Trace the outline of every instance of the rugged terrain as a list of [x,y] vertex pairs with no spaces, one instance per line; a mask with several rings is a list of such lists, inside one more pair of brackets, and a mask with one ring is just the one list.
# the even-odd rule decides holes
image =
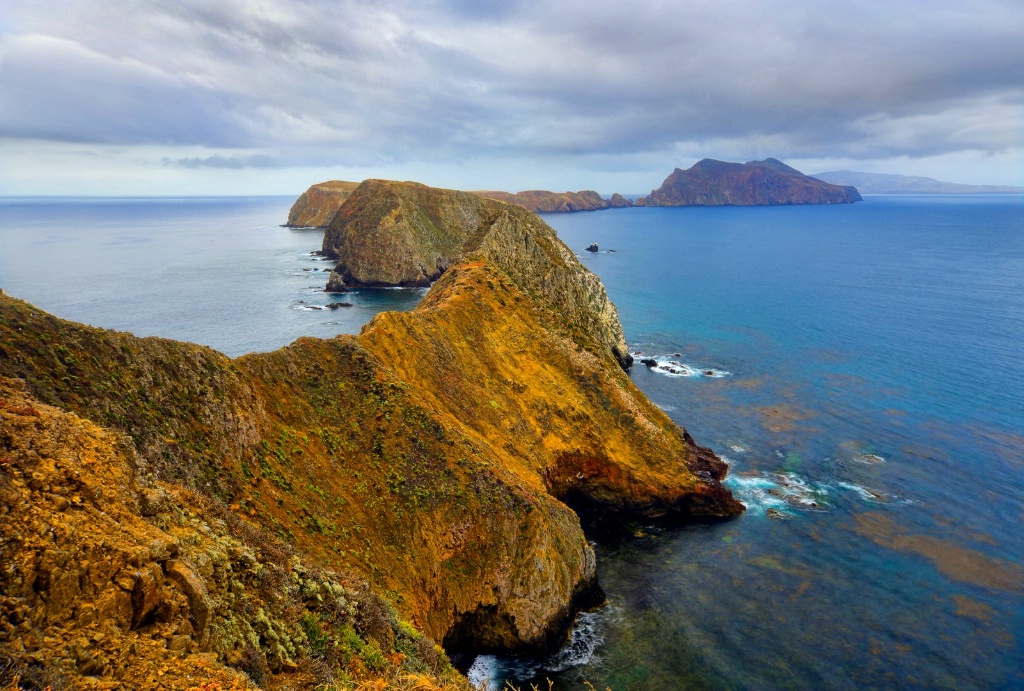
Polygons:
[[484,198],[472,193],[432,188],[417,183],[367,180],[349,197],[325,233],[322,253],[339,261],[327,282],[327,290],[336,292],[360,287],[427,286],[454,264],[472,255],[487,259],[533,297],[552,303],[569,328],[594,338],[626,368],[632,363],[616,310],[599,279],[583,267],[550,227],[535,215],[514,204]]
[[704,159],[685,170],[675,169],[659,188],[637,201],[637,206],[695,206],[742,205],[836,204],[862,201],[856,188],[833,185],[805,175],[775,159],[769,158],[762,161],[753,161],[743,164]]
[[497,191],[478,191],[473,193],[486,197],[516,204],[536,213],[549,213],[591,211],[632,206],[633,202],[616,193],[607,201],[596,192],[589,190],[559,193],[540,190],[530,190],[516,193]]
[[[0,294],[0,628],[0,654],[37,687],[54,680],[87,688],[181,688],[207,682],[274,687],[349,686],[361,680],[421,689],[465,686],[434,641],[450,650],[539,650],[558,643],[576,607],[597,598],[594,557],[577,515],[685,519],[733,516],[743,509],[719,483],[726,468],[636,390],[615,355],[622,329],[602,287],[537,217],[511,204],[404,183],[369,182],[352,194],[393,228],[399,215],[443,221],[443,231],[482,211],[459,254],[413,313],[381,313],[357,336],[300,340],[278,351],[230,359],[206,347],[109,331],[64,321]],[[356,197],[371,188],[380,202]]]
[[313,185],[297,198],[290,210],[286,224],[290,227],[327,227],[340,207],[359,183],[343,181],[327,181]]

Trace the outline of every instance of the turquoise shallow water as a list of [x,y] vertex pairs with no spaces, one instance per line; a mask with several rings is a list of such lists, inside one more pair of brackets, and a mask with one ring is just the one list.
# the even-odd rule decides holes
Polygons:
[[[603,280],[619,309],[631,345],[662,365],[635,367],[631,377],[658,405],[733,464],[729,484],[749,508],[737,521],[672,530],[637,524],[623,538],[598,540],[599,572],[610,602],[581,619],[571,646],[549,660],[482,659],[478,672],[574,689],[587,679],[600,689],[748,688],[1024,688],[1024,393],[1024,198],[994,197],[873,197],[853,206],[620,210],[545,217]],[[300,336],[354,332],[380,309],[409,309],[422,297],[419,291],[367,291],[339,297],[320,293],[328,265],[309,253],[321,245],[320,231],[281,229],[291,198],[262,199],[0,200],[0,287],[60,316],[106,327],[205,343],[232,355],[278,347]],[[351,302],[352,308],[317,310],[330,300]],[[581,251],[592,242],[615,253]]]

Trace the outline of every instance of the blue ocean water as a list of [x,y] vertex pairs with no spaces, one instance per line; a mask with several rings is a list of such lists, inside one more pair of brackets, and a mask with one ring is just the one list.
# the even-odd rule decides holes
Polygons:
[[[671,531],[640,525],[633,536],[596,545],[600,576],[609,604],[582,622],[574,649],[547,661],[485,659],[480,676],[578,689],[586,679],[600,689],[736,688],[1024,688],[1024,314],[1024,197],[874,197],[850,206],[651,208],[544,217],[602,280],[617,305],[632,349],[661,363],[655,369],[636,365],[631,378],[668,414],[732,464],[727,483],[749,509],[737,520]],[[581,251],[594,241],[602,252]]]
[[[310,254],[322,248],[323,230],[281,228],[294,197],[257,198],[0,198],[0,288],[60,317],[146,336],[157,335],[211,346],[231,356],[276,349],[302,336],[330,337],[340,333],[355,333],[380,309],[412,309],[425,291],[378,290],[332,295],[321,292],[332,264]],[[349,303],[352,307],[321,309],[331,302]]]
[[[743,688],[1024,688],[1024,294],[1024,198],[1017,196],[937,197],[871,197],[856,205],[814,207],[635,209],[545,217],[603,280],[619,309],[631,347],[661,363],[655,369],[637,365],[630,376],[649,397],[732,464],[728,483],[749,509],[735,521],[672,530],[638,524],[627,537],[598,540],[599,575],[609,604],[580,618],[569,647],[547,660],[480,659],[480,675],[569,689],[588,681],[599,689]],[[0,199],[0,287],[65,319],[208,344],[232,355],[279,347],[300,336],[356,332],[377,310],[412,308],[421,291],[367,291],[341,296],[324,295],[319,231],[281,229],[291,198],[251,199]],[[353,307],[317,310],[329,301],[349,301]],[[581,250],[593,241],[603,248],[595,255]]]

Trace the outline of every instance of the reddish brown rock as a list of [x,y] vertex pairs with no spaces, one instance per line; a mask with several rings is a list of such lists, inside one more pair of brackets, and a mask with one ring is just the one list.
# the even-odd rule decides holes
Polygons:
[[834,204],[861,201],[861,197],[855,188],[832,185],[805,175],[775,159],[769,158],[762,161],[753,161],[743,164],[704,159],[685,170],[677,169],[666,179],[662,186],[636,203],[642,206],[788,205],[795,204]]
[[286,225],[290,227],[327,227],[340,207],[359,183],[343,181],[326,181],[312,186],[296,200],[290,210]]

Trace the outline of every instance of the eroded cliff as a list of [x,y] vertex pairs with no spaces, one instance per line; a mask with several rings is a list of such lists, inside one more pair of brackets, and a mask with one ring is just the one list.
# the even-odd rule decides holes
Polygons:
[[221,681],[269,678],[304,687],[332,678],[383,679],[417,689],[460,684],[430,639],[451,649],[518,650],[549,647],[560,639],[576,606],[595,594],[595,560],[574,508],[600,514],[677,519],[734,515],[743,509],[719,483],[726,467],[639,393],[615,358],[622,327],[599,282],[536,216],[510,204],[408,184],[371,182],[345,205],[351,223],[367,229],[401,228],[413,218],[425,232],[455,232],[462,244],[451,265],[413,313],[381,313],[357,336],[300,340],[282,350],[230,359],[205,347],[87,327],[62,320],[0,295],[0,553],[8,567],[0,577],[0,650],[19,666],[60,659],[62,672],[84,687],[120,682],[138,689],[183,684],[190,677]]
[[325,233],[322,253],[339,261],[328,280],[327,291],[341,291],[356,287],[429,285],[451,266],[469,255],[482,255],[515,279],[522,290],[546,302],[566,320],[568,327],[587,334],[627,368],[632,363],[617,312],[599,279],[582,265],[548,225],[532,213],[516,205],[481,197],[472,193],[432,188],[417,183],[369,180],[356,189]]
[[340,207],[360,183],[343,181],[327,181],[313,185],[297,198],[290,209],[286,225],[292,227],[327,227]]

